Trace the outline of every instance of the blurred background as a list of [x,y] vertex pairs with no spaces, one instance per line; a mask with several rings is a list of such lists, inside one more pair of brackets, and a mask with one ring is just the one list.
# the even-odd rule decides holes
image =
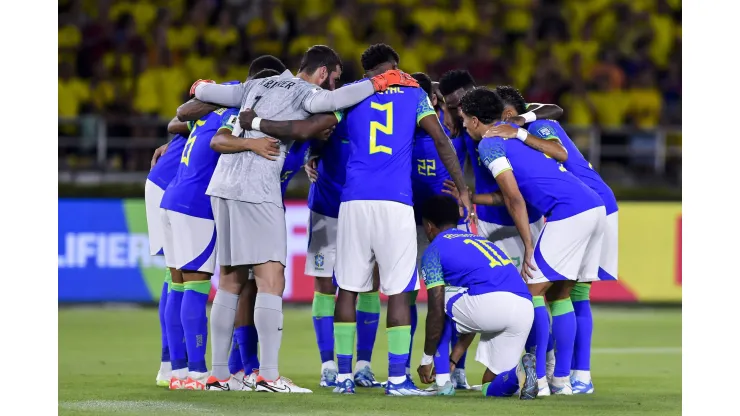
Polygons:
[[[468,68],[479,85],[512,85],[520,89],[528,102],[555,103],[564,108],[563,125],[588,159],[614,189],[620,201],[620,283],[599,285],[597,300],[614,301],[681,302],[681,167],[682,33],[680,0],[206,0],[59,0],[59,229],[60,301],[134,300],[157,298],[161,277],[161,261],[145,253],[146,225],[143,213],[143,188],[153,150],[167,141],[166,124],[187,97],[188,88],[195,79],[245,80],[251,60],[263,54],[276,55],[294,72],[304,51],[315,43],[335,47],[344,61],[343,83],[363,77],[358,58],[367,46],[380,42],[389,43],[401,56],[401,68],[407,72],[425,71],[435,80],[450,69]],[[294,254],[287,271],[301,276],[305,259],[305,237],[307,178],[301,173],[292,181],[288,195],[289,252]],[[103,272],[110,280],[141,281],[140,288],[106,288],[107,292],[84,294]],[[288,288],[301,301],[304,281],[297,279]],[[313,284],[305,278],[309,296]]]

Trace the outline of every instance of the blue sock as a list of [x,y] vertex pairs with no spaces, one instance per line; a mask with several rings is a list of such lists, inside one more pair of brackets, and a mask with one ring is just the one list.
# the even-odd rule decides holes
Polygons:
[[357,360],[371,362],[372,354],[379,324],[380,314],[380,301],[378,292],[370,292],[366,293],[359,293],[358,298],[356,316],[357,354]]
[[334,321],[335,295],[331,295],[315,292],[312,305],[313,324],[320,356],[322,363],[334,360]]
[[500,374],[495,377],[493,381],[484,385],[482,389],[485,396],[504,397],[509,397],[515,393],[519,386],[515,367],[508,371]]
[[555,355],[556,360],[554,373],[554,377],[569,377],[572,363],[577,324],[572,302],[568,297],[567,299],[557,300],[551,303],[551,310],[553,318],[552,325],[552,330],[554,341],[556,346]]
[[[385,329],[388,335],[388,353],[389,369],[388,373],[389,381],[395,383],[399,383],[403,382],[401,378],[406,378],[406,365],[409,355],[409,348],[411,344],[410,330],[410,326],[398,326]],[[393,381],[394,378],[400,381]]]
[[228,360],[228,366],[230,374],[235,374],[239,372],[244,370],[244,368],[241,357],[236,331],[234,331],[231,348],[230,354]]
[[413,351],[413,345],[414,335],[417,327],[418,321],[418,311],[416,303],[416,296],[418,295],[418,291],[416,291],[411,295],[410,304],[410,342],[409,357],[406,363],[406,372],[410,375],[411,361],[411,355]]
[[181,318],[181,308],[184,292],[184,285],[181,283],[172,283],[165,308],[165,320],[172,370],[187,369],[186,348],[184,338],[184,333]]
[[454,323],[449,317],[445,317],[445,322],[436,353],[433,357],[435,370],[437,375],[444,374],[449,374],[450,362],[449,360],[451,351],[452,340],[452,336]]
[[546,376],[546,350],[550,329],[550,318],[545,304],[544,297],[540,296],[533,296],[532,302],[534,307],[534,320],[532,329],[535,333],[535,345],[536,365],[537,377],[541,378]]
[[[465,365],[467,354],[467,350],[461,357],[458,361],[458,363],[456,367],[457,368],[464,370],[465,369]],[[452,348],[457,343],[459,336],[459,334],[453,325],[452,333],[451,336],[452,340],[451,338]]]
[[[158,307],[161,336],[161,362],[170,362],[170,357],[165,316],[166,305],[167,301],[167,296],[169,289],[169,284],[170,280],[166,277],[162,287],[162,289]],[[167,269],[167,273],[169,276],[169,269]]]
[[577,283],[570,294],[577,323],[573,359],[571,366],[572,370],[590,371],[591,344],[593,328],[593,318],[589,298],[590,284],[582,283]]
[[185,337],[188,359],[188,367],[189,371],[194,372],[207,373],[207,368],[205,358],[207,344],[208,326],[206,311],[206,306],[211,286],[210,280],[200,281],[185,282],[184,286],[185,290],[182,303],[181,312],[181,318]]
[[243,326],[235,329],[235,337],[238,344],[241,357],[242,366],[247,374],[259,369],[260,364],[258,357],[258,338],[256,328],[253,324],[250,326]]

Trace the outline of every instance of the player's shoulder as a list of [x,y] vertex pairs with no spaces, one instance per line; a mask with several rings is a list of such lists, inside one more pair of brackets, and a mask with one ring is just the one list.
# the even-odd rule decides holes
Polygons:
[[556,120],[546,119],[540,119],[530,123],[527,129],[532,133],[544,138],[548,137],[557,136],[557,127],[559,124]]

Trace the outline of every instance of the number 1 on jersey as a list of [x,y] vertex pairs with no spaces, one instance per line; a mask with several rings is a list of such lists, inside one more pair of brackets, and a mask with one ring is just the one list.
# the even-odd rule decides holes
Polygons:
[[392,155],[392,148],[385,146],[377,145],[377,130],[387,135],[393,134],[393,102],[389,102],[385,104],[380,104],[375,102],[371,102],[371,108],[385,113],[386,117],[385,125],[375,121],[370,122],[370,145],[369,152],[370,154],[379,153],[384,153]]
[[466,244],[471,244],[474,246],[490,261],[489,266],[493,268],[493,267],[511,264],[511,260],[507,258],[503,258],[491,245],[494,243],[486,240],[482,240],[478,241],[470,239],[465,239],[464,242]]

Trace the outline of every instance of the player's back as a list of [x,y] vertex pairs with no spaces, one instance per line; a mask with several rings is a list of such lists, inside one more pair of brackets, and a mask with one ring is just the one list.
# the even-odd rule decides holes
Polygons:
[[346,112],[347,132],[350,143],[350,155],[347,165],[346,179],[341,198],[342,202],[354,200],[379,200],[394,201],[412,206],[411,165],[411,155],[417,123],[422,118],[435,113],[425,92],[421,88],[403,87],[390,87],[384,92],[372,95]]
[[287,187],[291,179],[295,176],[305,163],[310,149],[310,141],[303,141],[299,142],[294,142],[288,150],[281,172],[281,193],[284,198]]
[[566,169],[583,182],[600,196],[605,205],[607,215],[617,211],[618,210],[616,198],[613,192],[583,155],[575,144],[557,121],[545,119],[535,121],[528,126],[528,130],[533,134],[546,139],[551,138],[558,139],[568,152],[568,159],[562,164]]
[[[465,144],[471,163],[475,179],[475,193],[480,194],[491,193],[499,191],[500,189],[495,179],[491,174],[487,167],[483,163],[478,151],[479,142],[475,142],[465,131],[464,136]],[[486,222],[504,226],[513,226],[514,222],[506,206],[477,205],[476,210],[479,219]],[[542,214],[528,202],[527,209],[529,224],[541,219]]]
[[483,237],[454,228],[444,231],[436,236],[424,254],[422,260],[422,273],[427,286],[434,286],[435,280],[434,274],[443,276],[444,284],[450,286],[467,288],[470,295],[475,295],[500,291],[510,292],[531,300],[528,289],[513,263],[502,250],[493,243]]
[[337,219],[342,191],[346,178],[347,163],[350,155],[350,144],[346,127],[346,118],[340,113],[336,113],[340,120],[328,140],[323,146],[317,168],[318,176],[316,182],[312,183],[309,190],[308,203],[309,208],[313,211]]
[[563,167],[560,163],[540,152],[529,147],[519,140],[506,140],[500,137],[483,138],[479,145],[482,161],[488,167],[497,159],[501,157],[507,158],[512,168],[521,193],[525,200],[546,216],[550,220],[557,220],[569,217],[604,204],[596,193]]
[[[208,189],[208,195],[254,203],[270,202],[282,207],[282,198],[280,182],[280,176],[287,152],[293,140],[280,141],[281,155],[274,161],[262,157],[252,152],[244,152],[222,155]],[[292,75],[288,70],[279,76],[247,81],[245,93],[241,109],[252,108],[260,117],[279,121],[306,119],[310,114],[303,107],[303,102],[307,96],[321,88]],[[237,122],[233,131],[234,135],[248,139],[264,137],[264,133],[252,130],[244,132]]]
[[166,189],[175,176],[177,172],[180,161],[181,153],[188,138],[177,133],[169,143],[166,151],[158,160],[154,167],[149,172],[147,179],[154,183],[162,189]]
[[219,160],[220,154],[211,149],[210,144],[212,138],[216,133],[230,118],[234,122],[238,116],[238,109],[219,108],[193,123],[190,134],[181,153],[180,162],[176,175],[169,185],[161,203],[161,207],[170,210],[203,218],[213,218],[209,199],[205,193],[212,175]]

